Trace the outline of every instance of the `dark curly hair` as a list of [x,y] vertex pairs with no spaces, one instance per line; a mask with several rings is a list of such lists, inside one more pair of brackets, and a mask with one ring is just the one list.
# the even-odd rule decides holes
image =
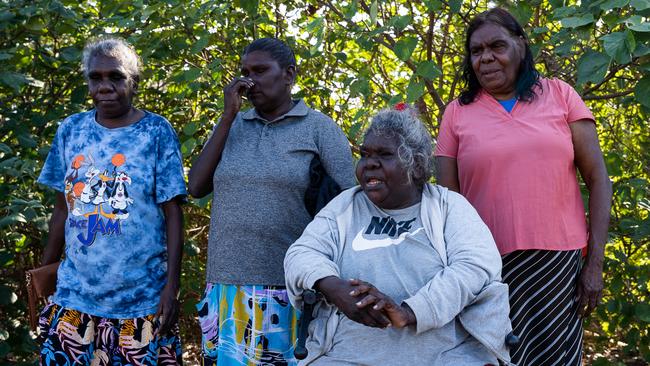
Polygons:
[[467,29],[465,41],[465,55],[462,66],[462,78],[465,88],[460,94],[459,101],[461,105],[471,104],[475,99],[481,89],[481,86],[474,72],[471,61],[470,42],[473,33],[483,25],[489,23],[497,25],[505,29],[514,37],[522,37],[525,41],[525,55],[520,64],[515,91],[516,98],[521,101],[530,101],[534,100],[536,96],[534,90],[534,86],[542,87],[540,80],[541,75],[535,67],[531,50],[527,41],[528,39],[522,27],[512,15],[506,10],[499,8],[495,8],[479,14],[471,20]]

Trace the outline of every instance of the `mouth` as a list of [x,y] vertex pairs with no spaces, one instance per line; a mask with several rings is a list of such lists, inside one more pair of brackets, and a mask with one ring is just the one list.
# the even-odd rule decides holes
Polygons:
[[370,189],[379,187],[380,186],[384,184],[384,181],[378,178],[374,177],[370,177],[365,179],[365,186]]
[[481,74],[484,76],[492,76],[501,71],[499,70],[486,70],[488,71],[483,71]]

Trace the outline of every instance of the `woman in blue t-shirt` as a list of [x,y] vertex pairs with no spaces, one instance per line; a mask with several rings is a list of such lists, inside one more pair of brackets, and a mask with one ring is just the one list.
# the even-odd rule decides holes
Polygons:
[[42,261],[43,266],[58,261],[65,247],[65,256],[58,270],[57,289],[50,302],[40,316],[40,365],[62,365],[83,364],[120,365],[181,364],[181,349],[177,323],[181,252],[183,239],[181,201],[186,194],[178,139],[169,122],[161,116],[134,107],[132,103],[140,77],[140,60],[132,46],[120,39],[106,38],[88,44],[84,50],[82,64],[95,109],[69,116],[59,126],[38,182],[54,189],[56,197],[47,244]]

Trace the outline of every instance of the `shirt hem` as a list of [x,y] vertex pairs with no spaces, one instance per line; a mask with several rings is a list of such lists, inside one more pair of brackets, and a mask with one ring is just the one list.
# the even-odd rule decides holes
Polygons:
[[74,304],[71,304],[64,300],[62,301],[55,296],[52,301],[56,304],[67,309],[75,310],[89,315],[99,317],[111,319],[127,319],[138,318],[146,316],[155,314],[157,310],[157,305],[152,307],[147,308],[142,310],[131,312],[118,313],[104,310],[98,310],[98,311],[86,309],[84,306],[78,306]]
[[516,246],[502,251],[500,248],[499,251],[500,255],[503,256],[519,250],[537,250],[560,251],[567,251],[571,250],[584,249],[587,245],[586,240],[584,243],[571,245],[557,246],[542,245],[542,244],[526,246]]

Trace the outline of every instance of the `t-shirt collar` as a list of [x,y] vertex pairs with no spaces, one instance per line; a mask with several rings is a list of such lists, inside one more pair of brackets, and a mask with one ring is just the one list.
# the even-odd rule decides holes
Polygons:
[[292,109],[291,109],[286,113],[282,115],[271,121],[269,121],[259,115],[254,108],[247,111],[242,115],[242,119],[247,120],[255,120],[257,119],[264,123],[271,123],[279,121],[285,118],[292,117],[303,117],[307,115],[309,111],[309,109],[302,99],[293,100],[295,103]]

